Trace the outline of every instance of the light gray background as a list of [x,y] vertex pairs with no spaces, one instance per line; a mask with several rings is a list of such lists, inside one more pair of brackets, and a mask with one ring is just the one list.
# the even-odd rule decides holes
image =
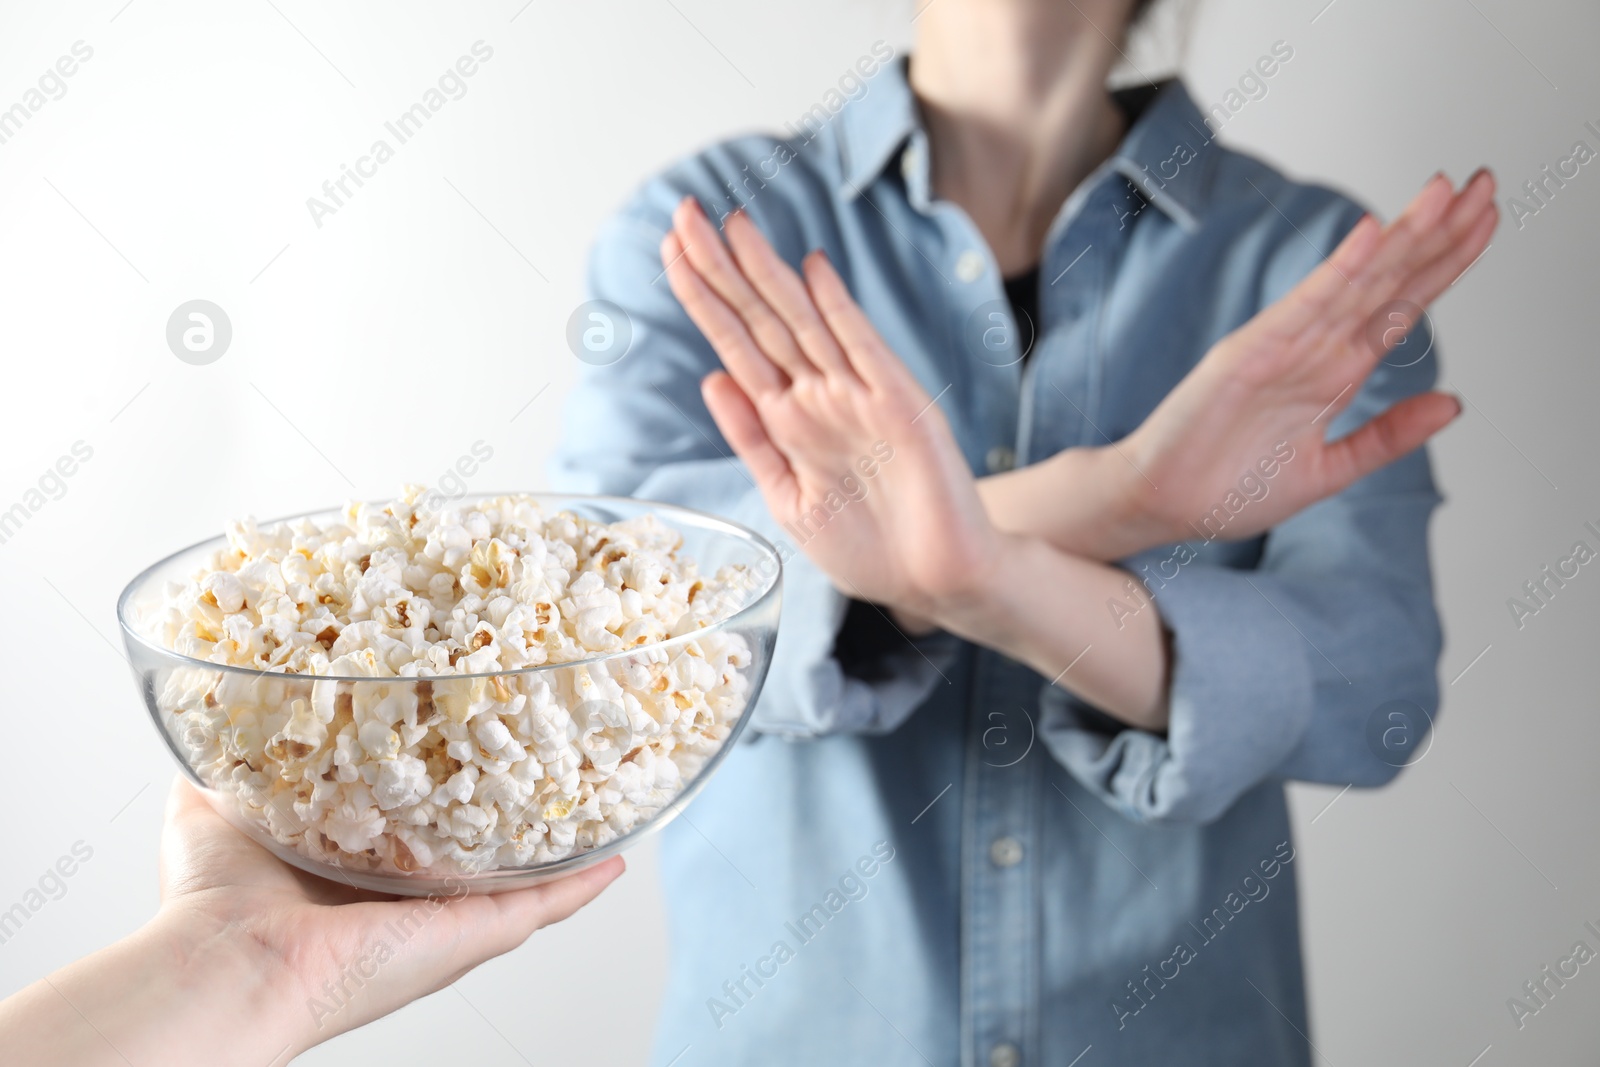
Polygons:
[[[0,553],[0,663],[6,668],[3,911],[80,838],[94,857],[0,952],[0,995],[132,929],[155,908],[155,843],[170,766],[115,649],[114,595],[142,565],[241,514],[276,515],[435,478],[480,438],[495,449],[474,488],[537,488],[576,366],[562,340],[591,232],[647,173],[716,137],[780,124],[806,111],[877,38],[906,43],[911,9],[889,1],[763,4],[678,0],[593,4],[319,5],[300,0],[0,6],[0,109],[81,39],[95,56],[0,152],[0,343],[8,398],[0,424],[0,511],[80,438],[95,455]],[[1316,1045],[1325,1064],[1591,1063],[1600,1040],[1600,962],[1589,966],[1519,1033],[1505,1000],[1600,923],[1600,729],[1595,714],[1600,567],[1587,568],[1519,632],[1505,602],[1600,518],[1593,408],[1600,161],[1522,228],[1506,221],[1483,259],[1435,309],[1447,383],[1470,402],[1435,450],[1447,502],[1432,530],[1448,643],[1442,669],[1446,698],[1431,752],[1393,787],[1375,794],[1294,788]],[[1295,174],[1333,182],[1391,216],[1433,170],[1494,166],[1508,195],[1600,122],[1600,13],[1592,3],[1497,0],[1206,0],[1194,21],[1183,65],[1197,98],[1213,102],[1280,38],[1296,55],[1223,133]],[[631,872],[584,913],[442,993],[305,1056],[301,1063],[639,1063],[667,958],[652,846],[630,853]],[[496,50],[468,88],[318,230],[304,204],[480,37]],[[168,314],[194,297],[217,301],[233,319],[233,347],[210,367],[180,363],[163,341]],[[1177,54],[1158,45],[1133,59],[1151,74]]]

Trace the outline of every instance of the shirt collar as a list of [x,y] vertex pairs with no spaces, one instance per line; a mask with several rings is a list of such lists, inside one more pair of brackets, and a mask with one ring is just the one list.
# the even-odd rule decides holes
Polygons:
[[899,58],[889,63],[865,83],[865,92],[847,103],[839,113],[839,146],[845,198],[852,198],[875,179],[920,125],[916,102],[907,79],[905,58]]
[[[1113,171],[1127,178],[1140,194],[1187,229],[1197,228],[1207,207],[1213,158],[1218,151],[1202,114],[1181,81],[1172,79],[1115,91],[1116,102],[1135,117],[1121,144],[1097,174]],[[850,200],[875,180],[912,138],[920,145],[926,139],[903,59],[890,63],[866,84],[866,92],[848,103],[838,114],[843,197]],[[904,161],[909,186],[927,189],[927,151],[912,152]]]

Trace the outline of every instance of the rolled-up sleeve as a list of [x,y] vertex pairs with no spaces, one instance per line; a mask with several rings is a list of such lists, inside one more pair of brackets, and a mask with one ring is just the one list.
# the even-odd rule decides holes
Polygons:
[[[1214,563],[1216,546],[1192,545],[1199,553],[1153,594],[1170,640],[1169,728],[1163,736],[1124,727],[1052,686],[1042,702],[1041,737],[1072,774],[1129,817],[1141,821],[1207,822],[1220,816],[1244,793],[1269,777],[1370,786],[1389,781],[1402,762],[1374,742],[1374,721],[1400,707],[1411,753],[1422,749],[1439,701],[1437,670],[1442,641],[1433,595],[1427,544],[1428,520],[1439,502],[1426,450],[1420,449],[1276,526],[1259,543],[1258,558],[1232,567]],[[1354,401],[1329,428],[1329,439],[1347,434],[1402,398],[1432,388],[1438,367],[1426,323],[1414,330],[1405,350],[1381,364]],[[1169,547],[1126,561],[1135,574],[1143,564],[1173,558]],[[1291,277],[1272,288],[1287,290]]]
[[[901,643],[872,656],[839,656],[849,601],[804,557],[770,514],[743,463],[733,456],[702,401],[699,383],[720,361],[678,303],[663,275],[658,250],[677,200],[696,189],[694,181],[669,175],[650,184],[600,232],[590,260],[588,299],[608,301],[625,312],[633,337],[625,356],[608,366],[586,366],[566,404],[561,442],[549,471],[558,490],[632,496],[690,507],[722,516],[759,532],[775,545],[783,559],[783,604],[773,662],[752,722],[753,731],[810,738],[838,732],[885,732],[901,724],[944,678],[959,645],[945,634]],[[779,237],[779,252],[794,263],[804,251],[800,230],[790,219],[767,225],[757,204],[751,211],[758,225]]]

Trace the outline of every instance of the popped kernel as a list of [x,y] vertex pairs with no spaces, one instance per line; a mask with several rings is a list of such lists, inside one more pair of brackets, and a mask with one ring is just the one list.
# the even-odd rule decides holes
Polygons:
[[[714,629],[754,592],[751,574],[732,566],[707,575],[681,554],[682,536],[651,514],[605,524],[568,512],[546,512],[532,496],[501,496],[431,511],[419,508],[426,490],[411,486],[388,504],[349,503],[333,519],[230,523],[225,544],[191,580],[170,586],[150,628],[165,646],[195,659],[262,672],[254,675],[189,668],[171,672],[157,701],[195,770],[257,827],[309,858],[365,871],[441,875],[550,862],[605,844],[656,816],[724,742],[749,702],[751,651],[741,634]],[[661,643],[692,633],[695,639],[668,650]]]

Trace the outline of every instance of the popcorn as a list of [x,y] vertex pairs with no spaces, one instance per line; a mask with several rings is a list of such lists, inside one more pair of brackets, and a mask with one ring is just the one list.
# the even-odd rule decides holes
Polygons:
[[749,703],[751,651],[742,635],[715,628],[755,590],[751,574],[732,566],[708,576],[678,553],[682,537],[652,515],[603,524],[566,512],[546,514],[531,497],[504,496],[432,512],[418,509],[425,490],[412,486],[385,506],[351,502],[331,521],[294,520],[261,528],[252,519],[230,524],[222,547],[191,580],[168,587],[163,603],[143,621],[157,641],[185,656],[256,673],[186,668],[168,674],[157,697],[172,737],[210,787],[231,797],[246,820],[306,857],[364,871],[444,875],[550,862],[606,844],[656,816],[724,743]]

